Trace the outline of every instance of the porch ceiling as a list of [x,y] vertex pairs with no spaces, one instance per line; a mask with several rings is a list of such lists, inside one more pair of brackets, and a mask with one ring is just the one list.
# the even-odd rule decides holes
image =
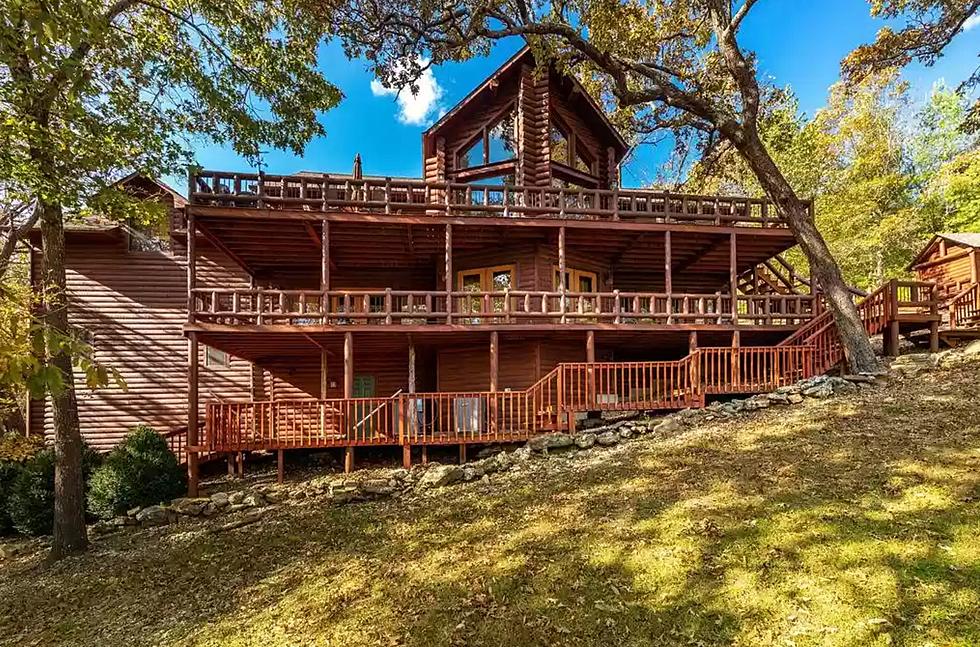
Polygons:
[[[318,355],[321,349],[325,349],[334,361],[343,360],[344,332],[276,332],[228,331],[214,332],[205,330],[197,333],[199,341],[243,359],[260,363],[271,358],[307,358]],[[415,332],[409,333],[389,329],[353,331],[355,365],[358,354],[402,356],[410,341],[419,349],[466,347],[485,344],[489,350],[490,331],[482,330]],[[687,353],[690,331],[665,329],[653,331],[617,330],[600,330],[595,332],[596,346],[600,354],[611,349],[632,354],[654,353],[673,350],[681,356]],[[587,331],[580,329],[498,331],[503,349],[509,343],[519,341],[563,342],[580,342],[585,348]],[[789,334],[788,330],[744,329],[740,333],[740,343],[745,346],[776,344]],[[698,331],[698,346],[729,346],[732,341],[732,330],[707,329]]]
[[[317,220],[235,218],[198,215],[196,221],[209,242],[226,252],[248,271],[261,278],[303,279],[313,287],[319,279],[321,224]],[[333,269],[437,268],[444,255],[445,236],[443,224],[360,222],[339,221],[330,223],[330,256]],[[664,230],[626,230],[613,227],[584,229],[568,226],[566,236],[566,248],[569,255],[587,255],[593,262],[611,267],[615,275],[663,275],[665,265]],[[729,234],[727,230],[707,226],[692,232],[690,227],[671,232],[673,291],[712,291],[727,281],[729,270]],[[508,247],[530,243],[557,248],[557,227],[543,227],[474,224],[454,225],[453,250],[457,254],[478,250],[496,250],[502,263],[507,262]],[[737,234],[737,269],[742,272],[792,247],[795,242],[790,232],[769,230],[762,236],[757,228],[743,228]]]

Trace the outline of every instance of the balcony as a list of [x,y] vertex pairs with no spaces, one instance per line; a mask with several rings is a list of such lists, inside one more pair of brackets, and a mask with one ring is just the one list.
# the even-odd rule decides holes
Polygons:
[[194,288],[192,319],[197,323],[237,326],[381,326],[404,327],[446,325],[466,326],[603,324],[628,327],[690,325],[760,326],[773,327],[802,325],[821,312],[822,304],[814,295],[737,295],[734,307],[728,294],[679,294],[623,292],[617,291],[596,293],[524,291],[485,292],[406,291],[390,290],[328,291],[262,289]]
[[389,215],[566,219],[773,228],[788,228],[787,224],[769,201],[755,198],[694,195],[659,191],[617,189],[613,190],[471,184],[333,176],[324,174],[284,175],[199,171],[189,177],[189,200],[192,205],[242,209],[380,213]]

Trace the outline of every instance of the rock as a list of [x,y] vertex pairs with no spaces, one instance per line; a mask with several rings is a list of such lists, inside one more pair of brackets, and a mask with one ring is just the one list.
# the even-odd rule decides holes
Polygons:
[[267,504],[262,494],[256,492],[252,492],[247,494],[242,500],[241,505],[252,508],[262,507]]
[[698,409],[687,408],[677,413],[676,416],[685,421],[690,421],[695,419],[702,415],[702,411]]
[[436,464],[429,467],[419,481],[419,486],[432,488],[445,486],[462,480],[463,476],[462,469],[454,465],[440,465]]
[[403,468],[398,468],[391,471],[390,478],[399,482],[404,481],[409,474],[409,471]]
[[479,460],[490,458],[503,451],[502,447],[499,445],[489,445],[482,448],[477,452],[476,457]]
[[831,384],[825,382],[805,388],[802,393],[805,396],[815,398],[826,398],[832,396],[834,392]]
[[380,479],[370,479],[360,483],[359,487],[360,491],[368,495],[381,496],[390,495],[395,489],[388,480]]
[[173,499],[170,505],[171,509],[175,512],[181,515],[192,516],[199,516],[202,512],[205,506],[211,502],[209,498],[184,498]]
[[241,503],[234,503],[230,504],[225,508],[228,513],[232,513],[240,511],[245,509],[249,507]]
[[766,396],[770,403],[778,405],[786,405],[790,403],[789,397],[787,394],[776,392],[768,394]]
[[235,491],[228,495],[228,503],[231,505],[238,505],[242,504],[245,498],[246,493],[242,491]]
[[214,532],[222,532],[231,530],[255,523],[262,519],[263,515],[263,510],[250,510],[239,518],[220,525],[213,529]]
[[211,517],[219,513],[221,511],[213,503],[209,502],[203,507],[201,512],[201,516],[206,517]]
[[505,462],[510,463],[528,460],[532,454],[531,450],[527,447],[523,446],[514,451],[509,453],[505,452],[498,453],[497,460],[502,464]]
[[559,432],[544,434],[533,437],[529,439],[526,445],[531,451],[542,452],[552,449],[561,449],[570,447],[574,445],[574,439],[570,434]]
[[540,452],[546,451],[548,447],[548,435],[539,435],[530,438],[525,445],[533,451]]
[[654,427],[654,433],[661,435],[669,435],[681,431],[684,426],[679,420],[672,416],[670,416],[665,418]]
[[962,355],[967,356],[976,356],[980,355],[980,340],[975,340],[966,345],[961,352]]
[[619,430],[619,434],[620,438],[625,440],[631,438],[633,434],[632,428],[628,427],[624,427]]
[[908,377],[914,377],[920,373],[935,368],[938,362],[938,357],[925,353],[913,353],[896,357],[892,362],[890,368],[892,372]]
[[229,495],[224,492],[216,492],[210,496],[210,501],[216,508],[220,509],[225,507],[229,505]]
[[476,463],[463,466],[463,480],[468,482],[482,478],[485,474],[485,470],[482,464]]
[[789,404],[798,404],[804,401],[803,396],[799,393],[790,393],[787,397]]
[[848,374],[843,376],[843,379],[847,381],[860,384],[861,383],[873,383],[875,380],[875,376],[868,374]]
[[95,523],[91,527],[91,531],[93,535],[104,535],[118,530],[120,526],[116,525],[113,521],[107,521],[103,520]]
[[609,446],[617,444],[619,442],[619,438],[618,434],[612,431],[607,431],[600,434],[596,437],[596,442],[601,446]]
[[575,445],[580,449],[587,449],[593,447],[596,442],[596,434],[589,432],[579,434],[575,438]]
[[356,487],[342,486],[337,487],[331,487],[330,492],[330,497],[333,502],[342,504],[350,502],[354,500],[358,497],[359,491]]
[[135,518],[135,515],[131,516],[120,516],[114,517],[111,521],[112,525],[119,527],[136,525],[138,523]]
[[130,509],[129,509],[126,514],[126,515],[130,517],[134,517],[140,512],[141,508],[139,507],[135,507]]
[[143,526],[156,526],[165,525],[170,522],[170,513],[165,507],[158,505],[154,505],[143,509],[135,515],[136,520]]
[[857,385],[852,381],[838,377],[832,377],[828,379],[827,383],[832,389],[833,393],[855,393],[858,389]]
[[779,387],[775,390],[777,394],[788,395],[799,394],[802,390],[800,385],[789,385],[785,386]]

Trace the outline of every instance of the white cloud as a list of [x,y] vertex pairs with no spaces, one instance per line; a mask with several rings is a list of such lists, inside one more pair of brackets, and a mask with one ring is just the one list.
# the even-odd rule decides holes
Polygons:
[[980,26],[980,13],[972,16],[965,21],[963,25],[963,31],[968,31],[976,27]]
[[[402,123],[410,125],[428,125],[436,117],[444,112],[440,102],[444,94],[443,89],[436,80],[431,68],[425,70],[416,83],[417,92],[413,93],[411,87],[405,87],[400,90],[384,87],[378,79],[372,80],[370,85],[373,96],[395,96],[399,107],[398,119]],[[425,65],[428,61],[423,59],[420,64]]]

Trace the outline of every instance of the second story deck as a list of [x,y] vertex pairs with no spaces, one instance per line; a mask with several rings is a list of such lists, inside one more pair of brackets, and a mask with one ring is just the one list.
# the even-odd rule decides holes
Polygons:
[[527,218],[700,225],[713,227],[789,228],[787,224],[769,201],[757,198],[701,195],[634,189],[596,189],[443,182],[410,179],[358,178],[352,176],[308,173],[291,175],[213,171],[198,171],[191,174],[189,189],[190,204],[195,207],[210,207],[218,209],[201,209],[202,213],[222,211],[232,216],[235,212],[296,210],[310,212],[416,216],[489,218]]

